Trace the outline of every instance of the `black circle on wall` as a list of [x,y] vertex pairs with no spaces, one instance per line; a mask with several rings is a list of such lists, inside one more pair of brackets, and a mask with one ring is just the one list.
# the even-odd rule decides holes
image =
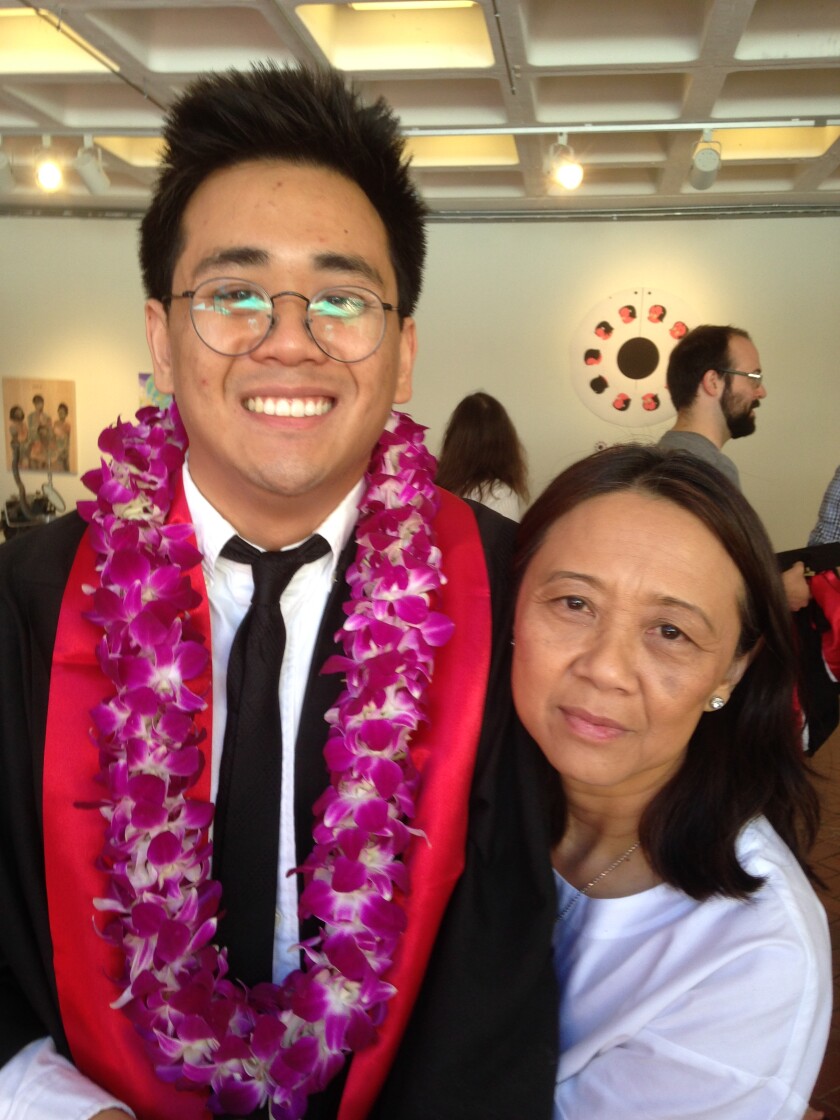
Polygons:
[[649,376],[657,367],[659,360],[659,351],[655,343],[644,337],[634,337],[623,343],[618,352],[616,361],[620,371],[631,380],[640,380]]

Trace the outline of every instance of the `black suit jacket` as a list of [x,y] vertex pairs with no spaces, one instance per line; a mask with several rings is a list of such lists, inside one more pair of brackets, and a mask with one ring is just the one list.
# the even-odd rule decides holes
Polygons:
[[[556,908],[543,797],[552,779],[538,751],[515,724],[509,692],[510,557],[515,525],[483,507],[474,506],[486,553],[494,605],[494,649],[486,709],[470,798],[466,866],[450,901],[404,1041],[370,1118],[377,1120],[537,1120],[550,1115],[556,1059],[557,1003],[549,946]],[[0,802],[0,1062],[4,1062],[30,1040],[51,1034],[59,1051],[71,1058],[57,1002],[47,910],[41,818],[43,751],[52,649],[63,590],[84,525],[73,513],[0,546],[0,767],[3,776]],[[327,781],[321,750],[327,732],[322,717],[335,698],[340,678],[313,673],[308,687],[296,757],[299,860],[311,844],[311,807]],[[325,612],[313,665],[320,666],[333,648],[332,636],[341,623],[345,584],[339,580]],[[326,1092],[312,1099],[307,1116],[313,1120],[335,1117],[344,1078],[340,1077]]]

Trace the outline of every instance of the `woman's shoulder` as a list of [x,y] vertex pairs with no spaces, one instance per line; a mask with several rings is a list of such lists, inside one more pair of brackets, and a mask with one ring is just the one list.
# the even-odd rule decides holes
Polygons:
[[519,521],[522,513],[520,497],[505,483],[498,480],[487,485],[481,495],[476,491],[467,496],[476,500],[512,520]]
[[763,884],[751,898],[754,908],[761,907],[765,913],[774,909],[806,940],[827,943],[827,921],[824,909],[811,884],[792,852],[765,818],[757,818],[746,825],[738,838],[736,850],[739,861],[748,872],[763,879]]

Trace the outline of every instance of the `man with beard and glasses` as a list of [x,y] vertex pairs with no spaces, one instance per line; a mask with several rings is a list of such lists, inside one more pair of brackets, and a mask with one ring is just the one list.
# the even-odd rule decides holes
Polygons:
[[[659,445],[665,449],[686,451],[711,464],[740,490],[741,486],[737,466],[721,449],[728,440],[751,435],[756,427],[755,413],[766,396],[759,354],[748,333],[739,327],[706,324],[694,328],[679,341],[670,354],[666,382],[677,416],[674,426],[661,437]],[[801,561],[782,573],[790,609],[796,611],[807,605],[811,595]]]
[[670,355],[667,373],[667,386],[677,413],[676,424],[659,441],[665,449],[685,450],[713,465],[740,489],[739,475],[735,463],[721,451],[725,441],[751,435],[755,429],[755,411],[766,396],[758,352],[747,332],[732,326],[703,325],[693,329],[676,345]]

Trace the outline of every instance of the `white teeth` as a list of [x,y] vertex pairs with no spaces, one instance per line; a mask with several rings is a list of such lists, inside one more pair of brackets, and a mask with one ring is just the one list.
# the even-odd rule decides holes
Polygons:
[[284,397],[272,398],[253,397],[245,399],[244,404],[247,410],[255,413],[281,417],[311,417],[324,415],[332,409],[334,402],[329,398],[320,397],[314,398],[288,398]]

